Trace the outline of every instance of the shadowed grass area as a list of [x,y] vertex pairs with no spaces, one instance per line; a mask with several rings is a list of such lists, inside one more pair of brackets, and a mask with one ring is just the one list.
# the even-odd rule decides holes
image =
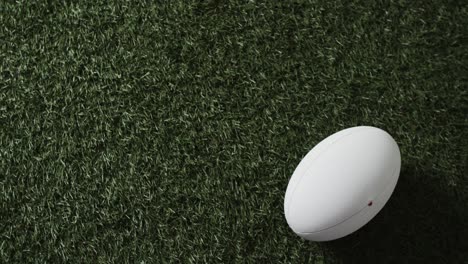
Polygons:
[[[289,1],[283,3],[260,1],[172,1],[166,4],[147,1],[12,1],[0,1],[0,261],[8,263],[113,263],[160,263],[171,262],[194,263],[348,263],[369,261],[383,263],[461,263],[467,259],[468,181],[466,172],[468,168],[468,77],[468,5],[463,1]],[[369,125],[383,128],[393,135],[401,148],[403,167],[400,181],[388,205],[370,224],[351,236],[338,241],[322,244],[303,241],[289,230],[283,215],[283,197],[290,176],[302,157],[320,140],[339,130],[355,125]]]
[[342,239],[325,243],[324,249],[335,255],[345,263],[364,263],[368,262],[377,263],[462,263],[466,260],[466,249],[468,244],[465,238],[468,234],[466,219],[466,203],[460,203],[457,193],[446,187],[442,179],[448,176],[443,172],[438,172],[432,169],[416,168],[408,164],[402,169],[399,185],[385,208],[367,225],[360,231]]

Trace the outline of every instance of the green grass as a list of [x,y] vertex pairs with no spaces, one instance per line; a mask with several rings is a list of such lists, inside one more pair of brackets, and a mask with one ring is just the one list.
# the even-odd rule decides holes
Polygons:
[[[465,263],[468,259],[468,32],[468,5],[463,1],[263,1],[171,1],[167,4],[148,1],[17,1],[0,1],[0,262],[5,263],[233,263]],[[335,242],[315,243],[300,240],[288,227],[283,214],[283,198],[289,178],[302,157],[319,141],[334,132],[355,125],[370,125],[383,128],[395,137],[401,149],[403,163],[400,181],[389,203],[373,221],[355,234]]]

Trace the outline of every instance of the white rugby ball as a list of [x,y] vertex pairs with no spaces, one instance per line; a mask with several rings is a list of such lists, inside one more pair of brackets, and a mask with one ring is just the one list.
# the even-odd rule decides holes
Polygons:
[[330,136],[319,143],[304,157],[295,170],[290,180],[286,191],[284,203],[285,216],[288,224],[295,233],[308,240],[317,241],[327,241],[343,237],[359,229],[372,219],[383,207],[390,197],[396,185],[400,173],[401,161],[400,153],[397,143],[387,132],[378,128],[366,126],[359,126],[340,131]]

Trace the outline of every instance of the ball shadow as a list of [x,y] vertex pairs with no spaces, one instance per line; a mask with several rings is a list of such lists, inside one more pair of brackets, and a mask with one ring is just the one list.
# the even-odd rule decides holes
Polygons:
[[320,244],[326,253],[333,255],[332,259],[337,259],[345,263],[468,263],[468,215],[466,193],[461,186],[449,186],[441,180],[446,176],[441,172],[416,170],[414,166],[407,166],[402,168],[399,181],[391,198],[379,214],[365,226],[356,232],[344,238]]

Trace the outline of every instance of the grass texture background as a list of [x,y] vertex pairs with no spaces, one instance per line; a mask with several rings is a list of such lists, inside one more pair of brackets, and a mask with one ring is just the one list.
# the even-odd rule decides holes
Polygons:
[[[468,5],[465,1],[115,1],[0,1],[0,263],[398,263],[468,263],[468,181],[467,177],[468,123]],[[401,149],[403,165],[399,183],[388,204],[371,223],[349,237],[328,244],[303,241],[289,230],[283,215],[283,198],[289,178],[302,157],[320,140],[339,130],[355,125],[370,125],[383,128],[393,135]]]

